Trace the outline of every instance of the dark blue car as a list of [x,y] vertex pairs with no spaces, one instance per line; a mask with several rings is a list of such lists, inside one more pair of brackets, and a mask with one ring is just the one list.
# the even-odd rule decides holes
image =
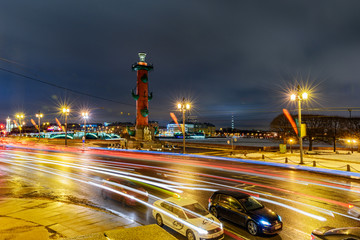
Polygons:
[[282,230],[283,225],[281,217],[271,210],[263,205],[258,201],[256,199],[245,193],[229,190],[220,190],[213,193],[209,200],[209,203],[208,207],[210,212],[217,218],[224,218],[232,222],[246,227],[249,233],[253,235],[256,235],[260,233],[267,234],[276,234]]

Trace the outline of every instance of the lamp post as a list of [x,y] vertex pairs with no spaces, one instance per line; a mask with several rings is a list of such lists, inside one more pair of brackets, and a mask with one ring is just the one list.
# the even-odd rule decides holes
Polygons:
[[297,93],[291,95],[291,100],[293,101],[297,100],[298,102],[298,122],[299,136],[300,154],[300,164],[304,164],[303,157],[303,147],[302,136],[303,138],[301,131],[302,127],[301,112],[301,101],[305,100],[308,98],[308,94],[306,92],[300,93],[300,87],[298,84],[297,89]]
[[17,114],[16,117],[18,120],[19,124],[18,129],[19,127],[20,137],[21,139],[22,133],[21,135],[22,126],[21,122],[24,117],[24,115],[22,114]]
[[234,142],[237,142],[237,138],[235,137],[231,137],[230,140],[227,141],[228,144],[231,144],[232,148],[233,151],[234,149]]
[[69,115],[70,109],[68,107],[64,107],[62,110],[63,114],[65,114],[65,146],[67,146],[67,128],[68,130],[67,125],[67,116]]
[[39,111],[40,112],[36,114],[36,116],[38,119],[38,127],[39,129],[38,128],[39,132],[39,141],[40,139],[41,129],[40,120],[43,116],[43,114]]
[[89,115],[88,112],[82,112],[82,115],[84,119],[84,131],[83,142],[83,146],[85,146],[86,136],[86,119],[87,119]]
[[356,142],[356,140],[354,139],[350,139],[346,141],[350,144],[351,149],[351,153],[353,153],[353,146]]
[[293,141],[293,139],[289,139],[290,148],[290,152],[293,153],[292,147]]
[[190,105],[189,103],[185,103],[185,99],[184,97],[181,103],[178,103],[178,108],[182,113],[183,123],[182,127],[183,139],[183,154],[185,154],[185,114],[186,110],[189,110],[190,109]]

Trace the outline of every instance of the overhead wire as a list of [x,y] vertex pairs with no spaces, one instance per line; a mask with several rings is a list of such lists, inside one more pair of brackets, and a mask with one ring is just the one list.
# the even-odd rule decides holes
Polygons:
[[78,94],[86,96],[103,100],[120,104],[125,105],[133,106],[134,105],[122,102],[121,102],[114,100],[90,94],[76,90],[68,88],[52,83],[36,78],[20,73],[13,71],[0,67],[0,70],[6,72],[22,77],[30,80],[38,82],[54,87],[61,89]]

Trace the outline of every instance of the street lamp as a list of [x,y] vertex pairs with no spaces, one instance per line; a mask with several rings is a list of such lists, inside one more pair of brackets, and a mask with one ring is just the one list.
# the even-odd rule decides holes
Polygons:
[[346,141],[350,144],[351,148],[351,153],[353,153],[353,145],[356,144],[357,141],[354,139],[350,139]]
[[292,146],[294,140],[291,138],[289,140],[290,148],[290,152],[293,153]]
[[300,93],[300,87],[298,84],[297,89],[297,93],[291,95],[291,100],[293,101],[298,100],[298,122],[299,136],[300,154],[300,164],[304,164],[303,159],[303,150],[302,133],[301,128],[302,130],[301,110],[301,102],[302,100],[306,100],[308,98],[308,94],[305,92]]
[[185,154],[185,114],[186,110],[189,110],[190,109],[190,105],[189,103],[185,103],[185,98],[183,98],[182,102],[177,105],[179,110],[182,112],[183,123],[182,125],[183,141],[183,154]]
[[63,114],[65,114],[65,146],[67,146],[67,128],[68,130],[67,125],[67,116],[69,115],[70,109],[67,107],[63,107],[62,110]]
[[40,137],[41,129],[40,120],[43,116],[43,114],[39,111],[40,112],[36,114],[36,116],[38,119],[38,126],[39,130],[38,128],[39,132],[39,139],[40,141]]
[[84,119],[84,133],[83,140],[83,144],[85,147],[86,135],[86,120],[89,116],[89,113],[87,112],[82,112],[82,116]]
[[232,148],[233,151],[234,149],[234,142],[237,142],[237,138],[235,137],[231,137],[230,140],[227,141],[228,144],[231,144]]
[[20,139],[21,137],[21,133],[22,127],[21,122],[24,117],[24,114],[17,114],[16,117],[18,119],[19,125],[18,126],[20,134]]

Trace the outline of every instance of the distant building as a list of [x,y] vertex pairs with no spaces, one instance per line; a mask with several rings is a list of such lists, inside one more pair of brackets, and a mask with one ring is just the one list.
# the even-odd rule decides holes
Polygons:
[[[188,135],[194,135],[199,133],[203,133],[206,137],[211,137],[215,135],[215,125],[214,125],[210,123],[201,123],[195,122],[197,123],[190,122],[186,122],[185,125],[185,133]],[[182,131],[181,128],[182,124],[177,125],[173,122],[172,122],[167,125],[166,131],[164,131],[164,128],[160,133],[161,135],[167,137],[172,137],[178,134],[182,135]]]
[[228,128],[221,128],[218,130],[216,130],[215,136],[220,137],[227,137],[231,136],[247,138],[253,138],[268,139],[275,138],[277,137],[277,133],[272,131],[258,130],[244,130]]

